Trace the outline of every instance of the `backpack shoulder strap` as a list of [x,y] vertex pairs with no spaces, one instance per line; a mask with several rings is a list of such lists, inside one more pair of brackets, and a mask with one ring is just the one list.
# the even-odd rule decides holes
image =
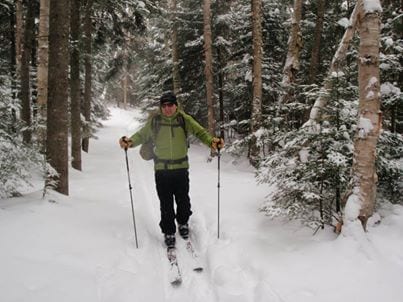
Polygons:
[[157,115],[152,116],[151,122],[151,126],[153,139],[154,141],[156,137],[157,136],[160,129],[161,123],[161,118],[160,114],[155,114]]
[[186,127],[185,119],[182,113],[179,112],[177,116],[177,120],[179,124],[182,128],[185,134],[186,139],[188,135]]

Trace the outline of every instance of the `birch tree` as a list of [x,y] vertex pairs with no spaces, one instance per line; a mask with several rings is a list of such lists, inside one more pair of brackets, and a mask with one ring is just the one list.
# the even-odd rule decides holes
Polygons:
[[47,127],[47,147],[46,149],[48,161],[51,165],[58,173],[56,190],[63,194],[68,195],[69,191],[68,182],[68,88],[68,63],[69,53],[68,49],[69,43],[69,15],[70,13],[69,0],[62,1],[56,0],[50,0],[49,39],[49,72],[52,76],[49,79],[48,83],[49,87],[48,94]]
[[211,0],[204,0],[203,5],[203,20],[204,28],[203,32],[204,40],[205,69],[204,69],[206,88],[206,93],[208,112],[208,130],[213,136],[215,132],[215,116],[213,82],[212,49],[212,41],[211,18]]
[[320,92],[319,96],[316,100],[311,110],[310,114],[309,119],[302,127],[309,127],[311,131],[318,131],[318,124],[320,120],[322,112],[326,105],[329,99],[329,93],[332,88],[333,84],[332,78],[337,75],[343,66],[347,51],[351,41],[353,39],[357,24],[358,8],[358,2],[357,2],[350,17],[348,27],[347,27],[340,43],[336,52],[333,57],[328,73]]
[[282,86],[284,87],[285,91],[280,100],[280,103],[287,103],[291,100],[292,92],[291,85],[295,83],[296,75],[299,69],[300,64],[299,60],[299,56],[302,45],[302,37],[300,25],[301,18],[302,4],[302,0],[295,0],[294,4],[290,36],[288,43],[288,50],[283,72]]
[[382,10],[379,0],[360,0],[357,2],[358,8],[358,29],[360,37],[359,56],[358,62],[359,64],[359,110],[358,131],[355,138],[354,145],[353,163],[352,172],[352,186],[353,190],[347,201],[346,208],[346,220],[352,220],[359,219],[365,230],[368,218],[372,216],[374,210],[377,182],[377,176],[375,164],[376,156],[376,147],[381,128],[380,93],[379,60],[380,24],[381,26],[380,17]]
[[251,163],[256,166],[257,166],[260,149],[257,143],[257,140],[255,132],[261,127],[262,111],[262,58],[263,54],[262,47],[262,0],[251,0],[252,16],[252,40],[253,50],[253,75],[252,84],[253,88],[252,103],[250,126],[251,137],[249,158]]

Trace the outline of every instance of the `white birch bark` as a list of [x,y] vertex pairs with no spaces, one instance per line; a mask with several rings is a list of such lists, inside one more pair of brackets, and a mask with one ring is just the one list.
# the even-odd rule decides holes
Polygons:
[[300,66],[299,57],[300,51],[302,47],[302,37],[300,25],[301,18],[302,4],[302,0],[295,0],[294,5],[291,30],[289,39],[288,44],[288,49],[287,56],[283,71],[283,76],[281,85],[284,87],[285,91],[280,99],[280,103],[286,103],[290,101],[292,94],[292,92],[289,87],[291,85],[295,82],[296,76]]
[[359,211],[353,214],[347,213],[348,220],[354,220],[359,219],[366,230],[366,221],[373,214],[376,196],[377,176],[375,163],[376,159],[376,147],[381,128],[380,93],[379,60],[380,24],[381,25],[380,17],[382,9],[379,0],[359,0],[358,24],[360,37],[359,56],[359,110],[358,131],[355,138],[354,145],[353,163],[352,172],[352,182],[353,192],[350,196],[347,201],[346,207],[353,208],[348,203],[355,203]]
[[332,77],[338,74],[343,64],[348,48],[353,37],[356,29],[358,12],[358,2],[353,10],[349,20],[349,25],[344,34],[336,52],[333,57],[329,71],[319,94],[319,96],[316,100],[311,110],[309,119],[302,127],[310,128],[310,131],[315,132],[319,131],[319,123],[321,116],[323,110],[327,104],[329,95],[329,91],[331,90],[333,84]]

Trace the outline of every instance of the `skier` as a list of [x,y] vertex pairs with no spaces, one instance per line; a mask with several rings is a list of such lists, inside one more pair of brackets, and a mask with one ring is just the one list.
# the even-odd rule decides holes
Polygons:
[[[129,138],[124,135],[119,141],[120,145],[122,149],[132,148],[142,144],[146,144],[151,140],[153,144],[153,154],[156,188],[160,203],[161,220],[159,224],[164,237],[164,241],[168,248],[175,247],[176,238],[175,237],[176,229],[175,218],[178,224],[178,230],[181,237],[187,239],[189,235],[188,219],[192,213],[189,194],[188,151],[187,134],[189,133],[194,135],[206,145],[215,150],[220,149],[224,146],[224,142],[222,138],[214,137],[196,121],[189,115],[178,109],[178,104],[175,94],[171,92],[167,92],[160,97],[160,109],[157,115],[153,116],[143,127]],[[176,203],[176,212],[175,214],[174,200]]]

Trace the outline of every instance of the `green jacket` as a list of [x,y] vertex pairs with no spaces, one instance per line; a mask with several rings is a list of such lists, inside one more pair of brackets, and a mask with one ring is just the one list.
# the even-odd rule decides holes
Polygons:
[[[211,146],[213,136],[189,115],[182,111],[177,111],[173,116],[167,117],[159,113],[161,117],[159,130],[154,139],[155,148],[154,152],[156,157],[154,166],[155,170],[161,170],[166,169],[171,170],[176,169],[189,168],[188,158],[187,160],[188,147],[187,138],[183,128],[179,124],[177,117],[179,113],[183,115],[187,135],[192,134],[200,140],[207,146]],[[152,119],[150,118],[145,125],[137,132],[131,136],[132,143],[131,147],[135,147],[144,143],[154,136],[152,125]]]

